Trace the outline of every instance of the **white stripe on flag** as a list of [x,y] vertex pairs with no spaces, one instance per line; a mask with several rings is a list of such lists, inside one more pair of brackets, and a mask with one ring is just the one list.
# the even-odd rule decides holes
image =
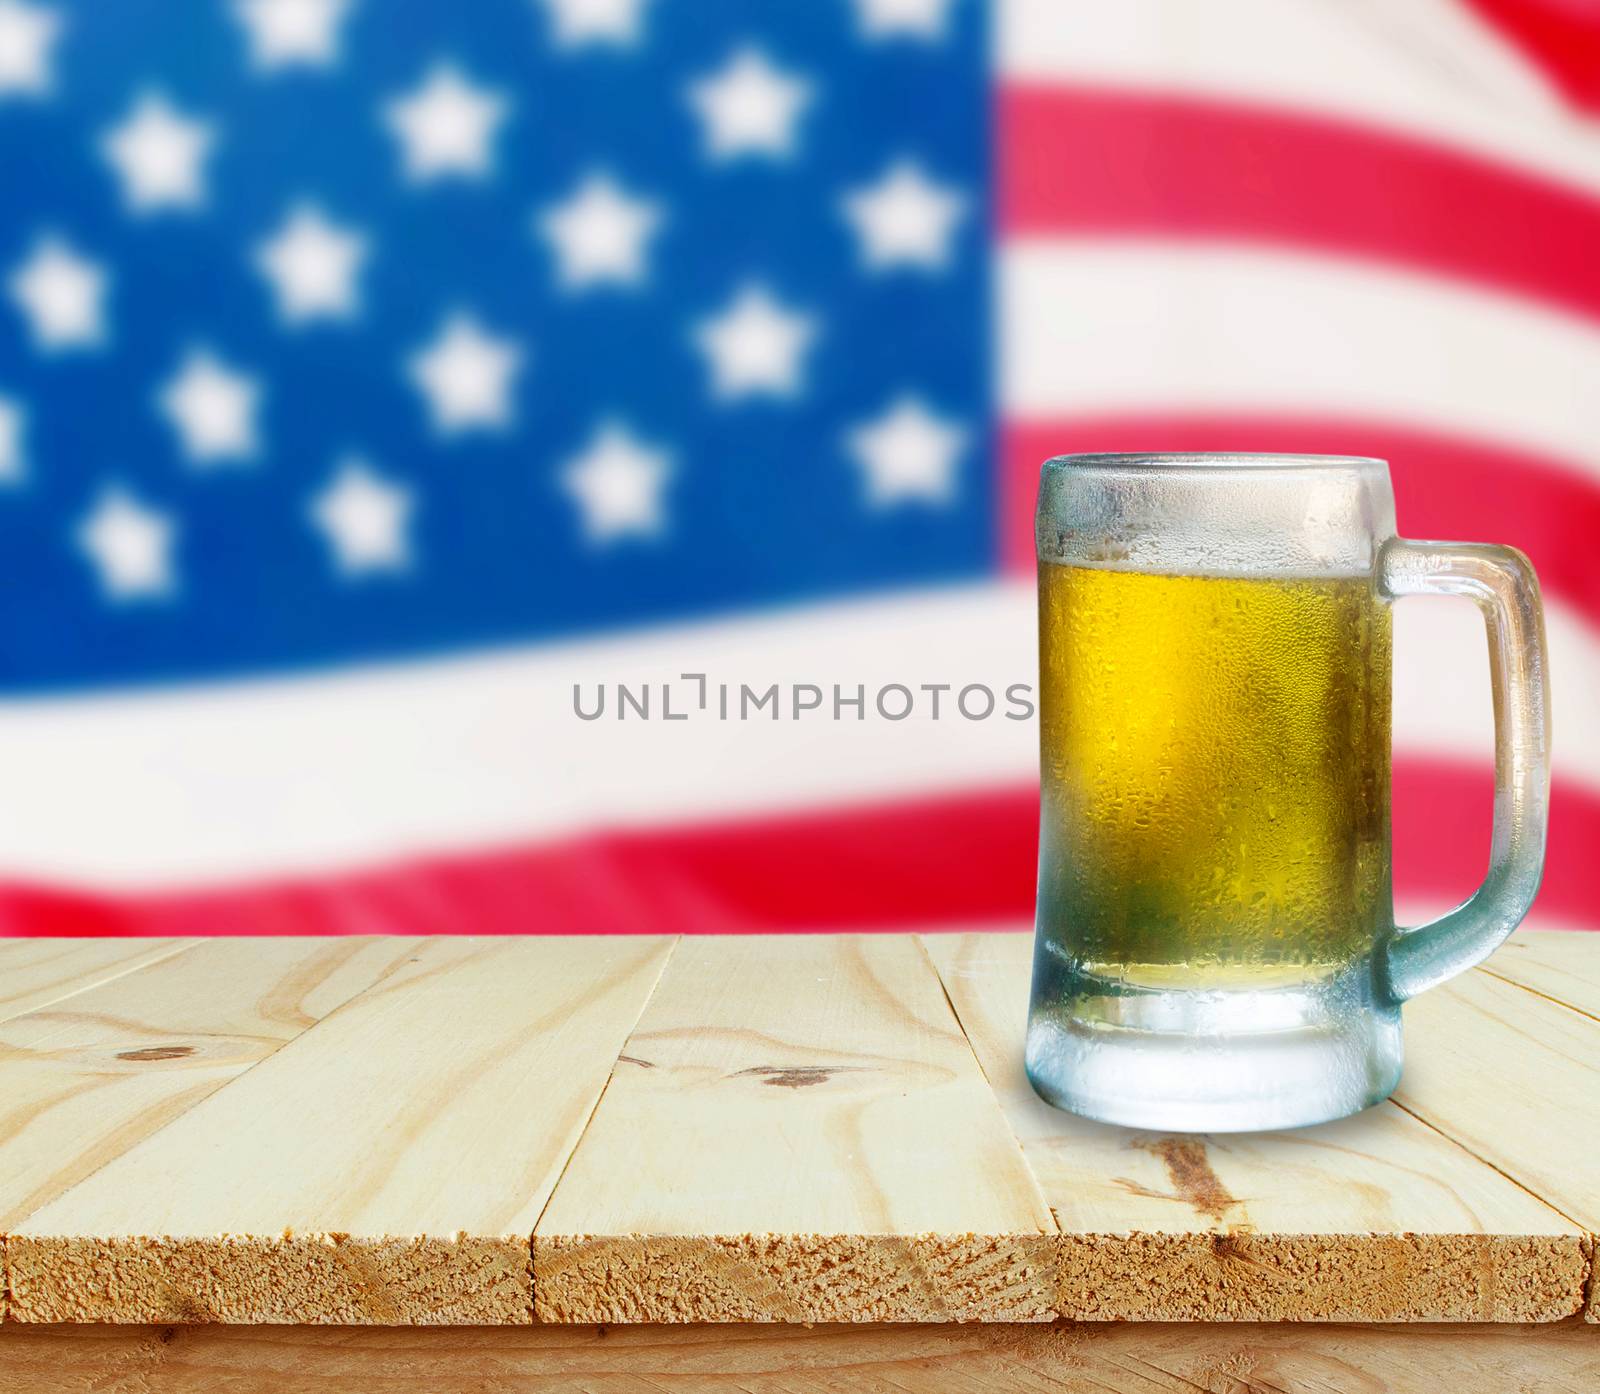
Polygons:
[[[361,864],[417,850],[475,849],[602,828],[821,806],[852,800],[977,789],[1033,776],[1035,727],[1027,721],[951,719],[946,693],[942,720],[846,720],[770,719],[661,721],[659,684],[677,679],[674,706],[681,713],[697,687],[678,675],[704,671],[711,685],[727,681],[736,713],[741,682],[761,694],[772,683],[847,688],[921,684],[1032,683],[1036,666],[1030,591],[989,586],[753,615],[736,621],[633,632],[616,638],[351,673],[148,694],[11,704],[0,711],[0,767],[7,775],[0,806],[0,871],[128,886],[188,883]],[[654,720],[616,719],[614,687],[604,720],[584,722],[573,713],[573,684],[590,704],[599,683],[651,684]]]
[[[1487,765],[1493,758],[1493,718],[1487,647],[1482,618],[1473,603],[1463,599],[1416,596],[1397,603],[1394,613],[1394,735],[1396,748],[1407,753],[1479,758]],[[1554,767],[1564,778],[1600,793],[1600,714],[1595,711],[1592,694],[1600,691],[1600,635],[1572,610],[1546,593],[1544,598],[1551,673]]]
[[1053,238],[1013,240],[1000,253],[1001,396],[1005,415],[1021,420],[1126,409],[1299,411],[1425,427],[1534,450],[1600,479],[1600,328],[1517,297],[1363,263],[1256,247]]

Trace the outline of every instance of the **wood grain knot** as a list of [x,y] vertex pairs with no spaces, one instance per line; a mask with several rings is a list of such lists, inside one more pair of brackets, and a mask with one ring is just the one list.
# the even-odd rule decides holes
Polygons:
[[116,1059],[137,1062],[157,1062],[187,1057],[195,1053],[195,1046],[173,1045],[136,1049],[117,1053]]
[[1214,1256],[1222,1260],[1243,1259],[1247,1257],[1240,1238],[1234,1235],[1217,1233],[1211,1236],[1211,1246]]
[[1162,1162],[1177,1199],[1219,1222],[1229,1209],[1240,1203],[1226,1188],[1210,1165],[1204,1143],[1189,1137],[1167,1137],[1151,1141],[1140,1141],[1133,1144],[1154,1154]]
[[759,1066],[737,1071],[733,1078],[753,1076],[761,1077],[763,1084],[784,1088],[797,1089],[824,1083],[833,1076],[840,1073],[860,1071],[865,1067],[823,1066],[785,1067]]

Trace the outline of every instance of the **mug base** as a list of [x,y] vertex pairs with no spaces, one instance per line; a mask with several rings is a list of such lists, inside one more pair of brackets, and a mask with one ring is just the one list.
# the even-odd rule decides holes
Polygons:
[[1294,1128],[1341,1118],[1384,1100],[1400,1080],[1402,1045],[1398,1008],[1382,1008],[1363,987],[1367,974],[1347,971],[1319,984],[1268,991],[1130,991],[1121,983],[1100,992],[1080,979],[1081,990],[1061,1004],[1034,1002],[1027,1035],[1026,1070],[1034,1089],[1050,1104],[1102,1122],[1172,1132],[1236,1132]]

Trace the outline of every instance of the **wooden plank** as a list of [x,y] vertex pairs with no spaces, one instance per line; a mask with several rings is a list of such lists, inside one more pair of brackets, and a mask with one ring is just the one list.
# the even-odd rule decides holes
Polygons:
[[209,941],[0,1025],[0,1233],[4,1233],[270,1054],[409,956],[418,940],[280,939]]
[[181,952],[203,941],[192,939],[0,939],[0,1023],[44,1007]]
[[1518,931],[1484,965],[1483,972],[1512,981],[1593,1016],[1600,1016],[1600,933],[1571,931]]
[[[1481,970],[1475,970],[1407,1004],[1408,1064],[1395,1100],[1505,1173],[1595,1235],[1600,1226],[1600,1020]],[[1600,1320],[1595,1301],[1600,1273],[1590,1285],[1588,1316]]]
[[1035,1096],[1021,1069],[1031,958],[1030,934],[926,935],[929,951],[1063,1233],[1061,1312],[1079,1320],[1455,1320],[1538,1321],[1564,1317],[1580,1309],[1587,1270],[1586,1242],[1578,1228],[1462,1149],[1390,1103],[1337,1123],[1277,1134],[1163,1135],[1097,1124],[1049,1107]]
[[1365,1326],[1224,1324],[711,1326],[413,1328],[12,1326],[0,1328],[0,1388],[36,1394],[82,1394],[86,1390],[147,1391],[151,1394],[566,1394],[1049,1394],[1498,1394],[1590,1394],[1600,1386],[1600,1330],[1569,1321],[1550,1324]]
[[534,1237],[535,1301],[541,1321],[1047,1320],[1053,1305],[1055,1238],[1049,1216],[924,953],[913,936],[805,936],[687,939],[675,954]]
[[670,951],[669,939],[432,940],[392,975],[261,1064],[16,1227],[9,1242],[13,1319],[30,1321],[526,1322],[531,1319],[530,1235],[551,1190]]

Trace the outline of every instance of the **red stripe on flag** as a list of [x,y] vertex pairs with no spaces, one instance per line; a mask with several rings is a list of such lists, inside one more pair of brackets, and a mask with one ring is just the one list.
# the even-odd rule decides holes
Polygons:
[[1592,0],[1467,0],[1475,8],[1529,52],[1572,102],[1594,113],[1600,113],[1600,6]]
[[[1394,760],[1393,825],[1395,884],[1398,898],[1425,901],[1461,900],[1477,888],[1487,868],[1493,808],[1494,777],[1491,766],[1405,755],[1402,751]],[[1557,778],[1552,789],[1550,827],[1544,878],[1534,912],[1600,931],[1600,824],[1600,795]]]
[[1198,99],[1079,88],[1010,86],[999,100],[999,222],[1003,234],[1089,234],[1189,236],[1268,242],[1396,263],[1529,295],[1582,314],[1600,316],[1600,200],[1497,164],[1396,134],[1273,109],[1254,109]]
[[[0,893],[0,933],[28,935],[365,934],[700,932],[918,928],[1022,920],[1032,914],[1038,799],[1033,787],[1017,786],[981,793],[663,830],[600,835],[566,843],[412,862],[403,866],[316,880],[188,895],[100,898],[16,886]],[[1401,896],[1432,900],[1463,897],[1475,887],[1487,862],[1492,777],[1486,768],[1402,757],[1395,770],[1396,880]],[[1600,796],[1558,783],[1541,911],[1600,928]]]
[[188,895],[99,898],[21,887],[0,891],[0,935],[250,934],[731,932],[859,927],[905,928],[920,923],[974,921],[1025,914],[1031,901],[1036,855],[1037,792],[1024,786],[900,804],[867,805],[782,816],[593,835],[571,841],[434,859],[318,880]]
[[1390,460],[1401,530],[1406,536],[1501,543],[1517,546],[1531,557],[1544,587],[1600,625],[1600,486],[1556,463],[1522,451],[1385,423],[1264,415],[1241,416],[1149,413],[1136,415],[1086,416],[1008,426],[1003,433],[1000,516],[1007,528],[1000,544],[1009,570],[1031,572],[1036,562],[1032,524],[1040,463],[1053,454],[1097,451],[1271,451],[1368,455]]

